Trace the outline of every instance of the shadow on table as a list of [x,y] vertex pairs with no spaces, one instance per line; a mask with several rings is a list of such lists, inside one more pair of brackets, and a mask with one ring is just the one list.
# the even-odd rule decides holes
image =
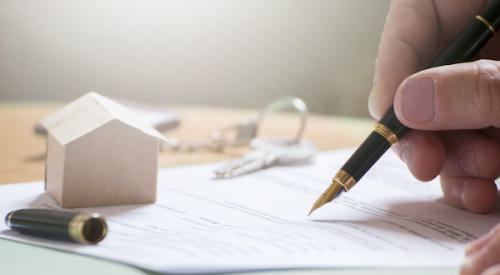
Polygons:
[[70,209],[61,208],[52,196],[45,192],[39,194],[35,199],[28,204],[28,208],[43,208],[65,210],[73,210],[85,212],[95,212],[100,214],[106,217],[111,217],[121,215],[141,208],[150,206],[152,204],[144,204],[122,205],[113,206],[93,207],[69,208]]
[[31,208],[44,208],[57,209],[61,209],[58,205],[54,198],[52,196],[45,192],[44,192],[40,194],[39,195],[27,205]]

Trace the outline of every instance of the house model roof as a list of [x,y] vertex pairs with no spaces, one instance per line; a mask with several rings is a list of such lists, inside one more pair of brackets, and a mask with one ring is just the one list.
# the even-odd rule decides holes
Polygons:
[[166,140],[161,134],[126,108],[110,99],[98,94],[94,92],[90,92],[70,103],[58,111],[42,120],[41,122],[51,135],[63,145],[67,144],[108,123],[113,120],[117,120],[134,128],[146,134],[159,140]]

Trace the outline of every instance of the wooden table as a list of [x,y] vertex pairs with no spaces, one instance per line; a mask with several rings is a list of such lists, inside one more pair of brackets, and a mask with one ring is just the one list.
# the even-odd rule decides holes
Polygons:
[[[45,143],[45,138],[34,134],[33,127],[37,121],[60,108],[64,104],[58,103],[0,103],[0,183],[8,183],[40,180],[44,179]],[[176,129],[164,134],[186,140],[195,140],[205,137],[215,130],[251,118],[256,114],[256,110],[192,106],[170,106],[165,108],[179,112],[182,118],[181,125]],[[370,131],[373,123],[367,119],[358,119],[316,115],[310,115],[305,133],[305,138],[315,143],[320,150],[326,150],[344,147],[350,147],[358,145]],[[204,163],[234,158],[242,154],[247,148],[234,149],[221,152],[160,152],[160,166],[163,167],[183,164]],[[299,123],[297,116],[292,114],[275,114],[268,117],[260,130],[261,135],[280,136],[292,136]]]
[[[45,144],[44,137],[36,136],[33,131],[34,124],[42,118],[61,107],[62,103],[0,103],[0,184],[27,181],[42,180],[44,176]],[[108,261],[4,240],[0,240],[0,259],[2,274],[47,274],[56,275],[71,274],[82,275],[91,272],[95,275],[119,274],[124,275],[154,275],[152,273],[125,265]],[[373,123],[367,119],[342,118],[329,116],[311,115],[305,134],[306,138],[315,143],[320,150],[325,150],[358,145],[371,130]],[[179,128],[166,134],[183,139],[197,139],[207,135],[214,130],[251,117],[255,114],[255,110],[230,109],[210,107],[182,106],[172,106],[168,108],[179,112],[182,116],[182,123]],[[188,153],[162,152],[160,158],[161,167],[183,164],[203,163],[233,158],[243,153],[245,148],[237,150],[231,150],[221,153],[206,152]],[[424,273],[429,275],[456,274],[457,268],[381,268],[375,269],[334,270],[335,274],[344,275],[390,275],[403,274],[415,275]],[[272,116],[260,132],[265,135],[278,135],[291,134],[298,123],[297,117],[289,114]],[[332,270],[300,270],[298,271],[268,272],[258,273],[264,275],[324,275],[331,274]]]

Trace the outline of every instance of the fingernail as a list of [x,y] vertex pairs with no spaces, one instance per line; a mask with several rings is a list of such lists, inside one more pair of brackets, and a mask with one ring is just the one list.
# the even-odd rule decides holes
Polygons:
[[378,112],[376,105],[376,99],[375,99],[377,91],[376,90],[375,86],[374,85],[369,95],[368,106],[369,112],[374,118],[379,119]]
[[405,83],[402,89],[402,114],[407,121],[420,123],[432,121],[435,115],[434,104],[434,80],[430,78],[417,78],[413,79],[409,78]]

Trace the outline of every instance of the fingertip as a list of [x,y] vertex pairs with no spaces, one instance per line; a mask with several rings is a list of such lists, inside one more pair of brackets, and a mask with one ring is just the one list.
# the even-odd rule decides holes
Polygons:
[[408,167],[411,173],[418,179],[422,181],[429,181],[435,178],[441,170],[445,162],[446,154],[444,146],[439,138],[436,134],[430,132],[412,131],[405,136],[402,148],[398,148],[401,157]]
[[498,199],[498,192],[497,187],[495,183],[489,180],[477,179],[469,179],[464,181],[464,185],[461,197],[464,207],[469,211],[478,214],[486,214],[492,212]]
[[493,181],[489,180],[465,177],[441,176],[441,184],[445,201],[449,204],[455,207],[464,209],[473,213],[480,214],[486,214],[492,212],[496,204],[498,197],[498,193],[496,185]]

